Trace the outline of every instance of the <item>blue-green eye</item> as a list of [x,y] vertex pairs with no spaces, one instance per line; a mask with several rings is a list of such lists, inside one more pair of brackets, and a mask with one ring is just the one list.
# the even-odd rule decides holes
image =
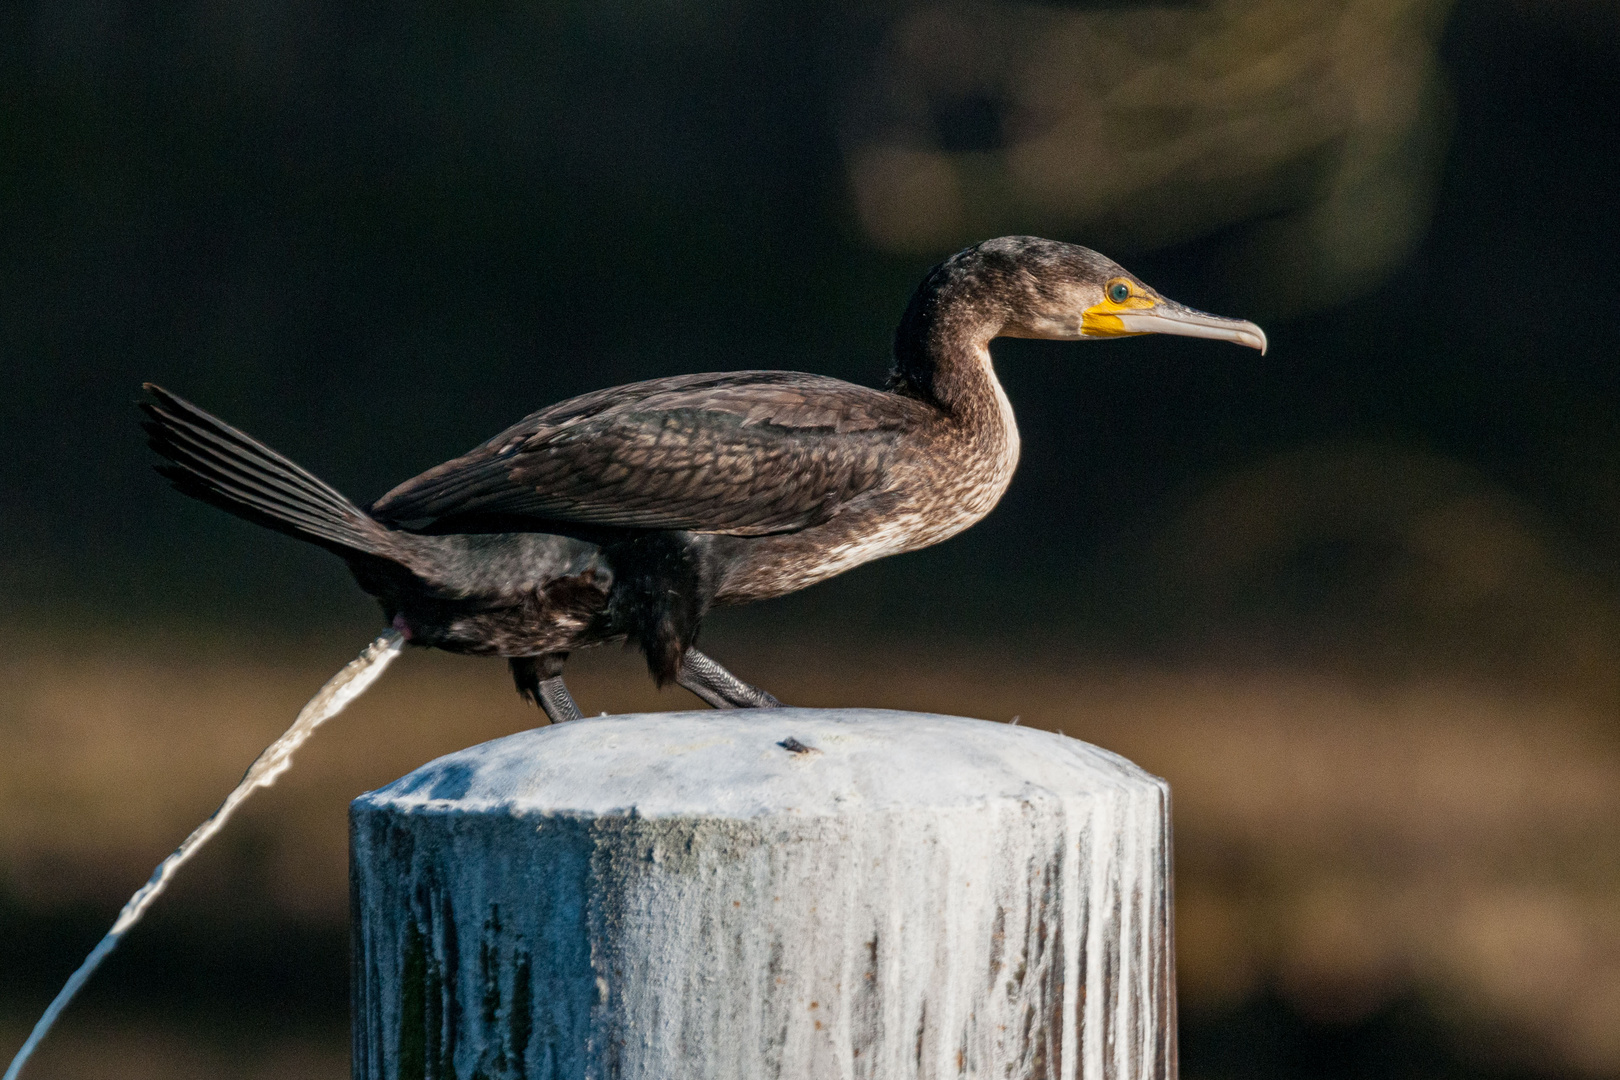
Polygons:
[[1117,304],[1123,303],[1130,297],[1131,291],[1128,285],[1122,282],[1115,282],[1108,287],[1108,296],[1111,301]]

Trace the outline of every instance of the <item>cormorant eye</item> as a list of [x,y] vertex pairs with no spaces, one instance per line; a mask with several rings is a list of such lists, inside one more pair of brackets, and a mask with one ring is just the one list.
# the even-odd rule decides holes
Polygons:
[[1113,302],[1117,304],[1123,303],[1130,297],[1131,291],[1128,285],[1123,282],[1115,282],[1108,287],[1108,298]]

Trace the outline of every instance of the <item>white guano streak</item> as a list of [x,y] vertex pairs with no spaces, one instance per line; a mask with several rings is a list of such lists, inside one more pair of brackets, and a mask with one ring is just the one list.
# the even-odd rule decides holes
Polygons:
[[127,931],[137,923],[169,883],[176,870],[195,855],[255,790],[270,787],[290,767],[292,756],[318,726],[339,713],[375,681],[401,652],[405,638],[391,629],[377,638],[357,657],[330,679],[299,713],[293,724],[252,763],[239,784],[229,793],[217,810],[185,839],[178,848],[157,867],[147,882],[126,903],[112,926],[54,998],[5,1072],[3,1080],[17,1080],[24,1065],[69,1003]]

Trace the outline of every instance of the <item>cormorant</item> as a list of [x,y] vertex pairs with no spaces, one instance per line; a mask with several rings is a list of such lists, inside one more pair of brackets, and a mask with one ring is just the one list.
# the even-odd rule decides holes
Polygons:
[[746,371],[668,377],[597,391],[540,410],[473,450],[401,484],[364,509],[299,466],[185,400],[149,383],[145,426],[151,446],[168,461],[158,468],[181,492],[337,553],[409,641],[454,652],[507,657],[519,691],[558,722],[580,716],[560,676],[570,650],[626,639],[640,646],[659,685],[674,681],[719,708],[775,706],[776,698],[740,680],[693,646],[709,608],[782,596],[877,558],[936,544],[977,522],[997,504],[1015,471],[1020,444],[1013,411],[992,367],[988,343],[997,336],[1078,340],[1161,333],[1225,340],[1265,351],[1266,336],[1254,323],[1208,315],[1166,299],[1109,259],[1084,247],[1029,237],[1003,237],[963,250],[930,270],[911,298],[894,338],[894,367],[883,391],[802,372]]

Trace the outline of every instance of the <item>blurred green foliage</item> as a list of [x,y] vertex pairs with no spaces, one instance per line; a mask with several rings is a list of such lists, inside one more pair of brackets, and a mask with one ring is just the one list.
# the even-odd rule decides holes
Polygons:
[[[858,211],[858,133],[886,99],[872,86],[897,78],[892,43],[924,9],[759,4],[340,5],[249,2],[164,8],[90,1],[10,7],[0,42],[0,588],[11,611],[258,618],[298,623],[363,617],[332,561],[170,496],[150,473],[128,403],[145,378],[189,394],[361,498],[471,445],[530,409],[600,385],[678,371],[783,366],[874,382],[884,372],[890,328],[920,270],[968,234],[890,256]],[[1227,472],[1292,447],[1368,435],[1467,462],[1540,513],[1606,566],[1620,553],[1616,368],[1608,342],[1620,276],[1615,251],[1616,28],[1577,2],[1533,14],[1504,0],[1464,4],[1440,33],[1434,10],[1372,3],[1244,8],[1227,5],[939,8],[943,19],[982,19],[988,44],[1008,19],[1112,32],[1090,81],[1134,77],[1135,106],[1121,112],[1108,96],[1052,105],[1104,113],[1116,144],[1140,124],[1148,148],[1214,123],[1242,168],[1294,203],[1237,198],[1214,168],[1222,138],[1200,142],[1204,172],[1172,171],[1156,232],[1152,184],[1131,196],[1127,223],[1008,208],[992,224],[1099,242],[1172,297],[1239,315],[1289,309],[1265,361],[1180,342],[1142,341],[1101,348],[1006,342],[997,353],[1026,437],[1023,469],[1002,509],[967,536],[808,605],[917,615],[913,594],[945,572],[967,584],[934,615],[978,626],[1004,597],[1042,593],[1060,627],[1110,640],[1130,631],[1128,612],[1163,613],[1128,557],[1178,504]],[[1354,31],[1446,77],[1453,106],[1426,121],[1449,135],[1433,187],[1433,223],[1361,298],[1302,314],[1271,271],[1235,272],[1314,189],[1283,153],[1269,172],[1241,130],[1243,71],[1274,89],[1249,95],[1273,110],[1286,83],[1271,68],[1304,62]],[[948,99],[914,137],[959,151],[975,118]],[[1388,93],[1385,68],[1339,64],[1321,94]],[[1234,86],[1235,102],[1193,108],[1156,89],[1180,81],[1206,95]]]

